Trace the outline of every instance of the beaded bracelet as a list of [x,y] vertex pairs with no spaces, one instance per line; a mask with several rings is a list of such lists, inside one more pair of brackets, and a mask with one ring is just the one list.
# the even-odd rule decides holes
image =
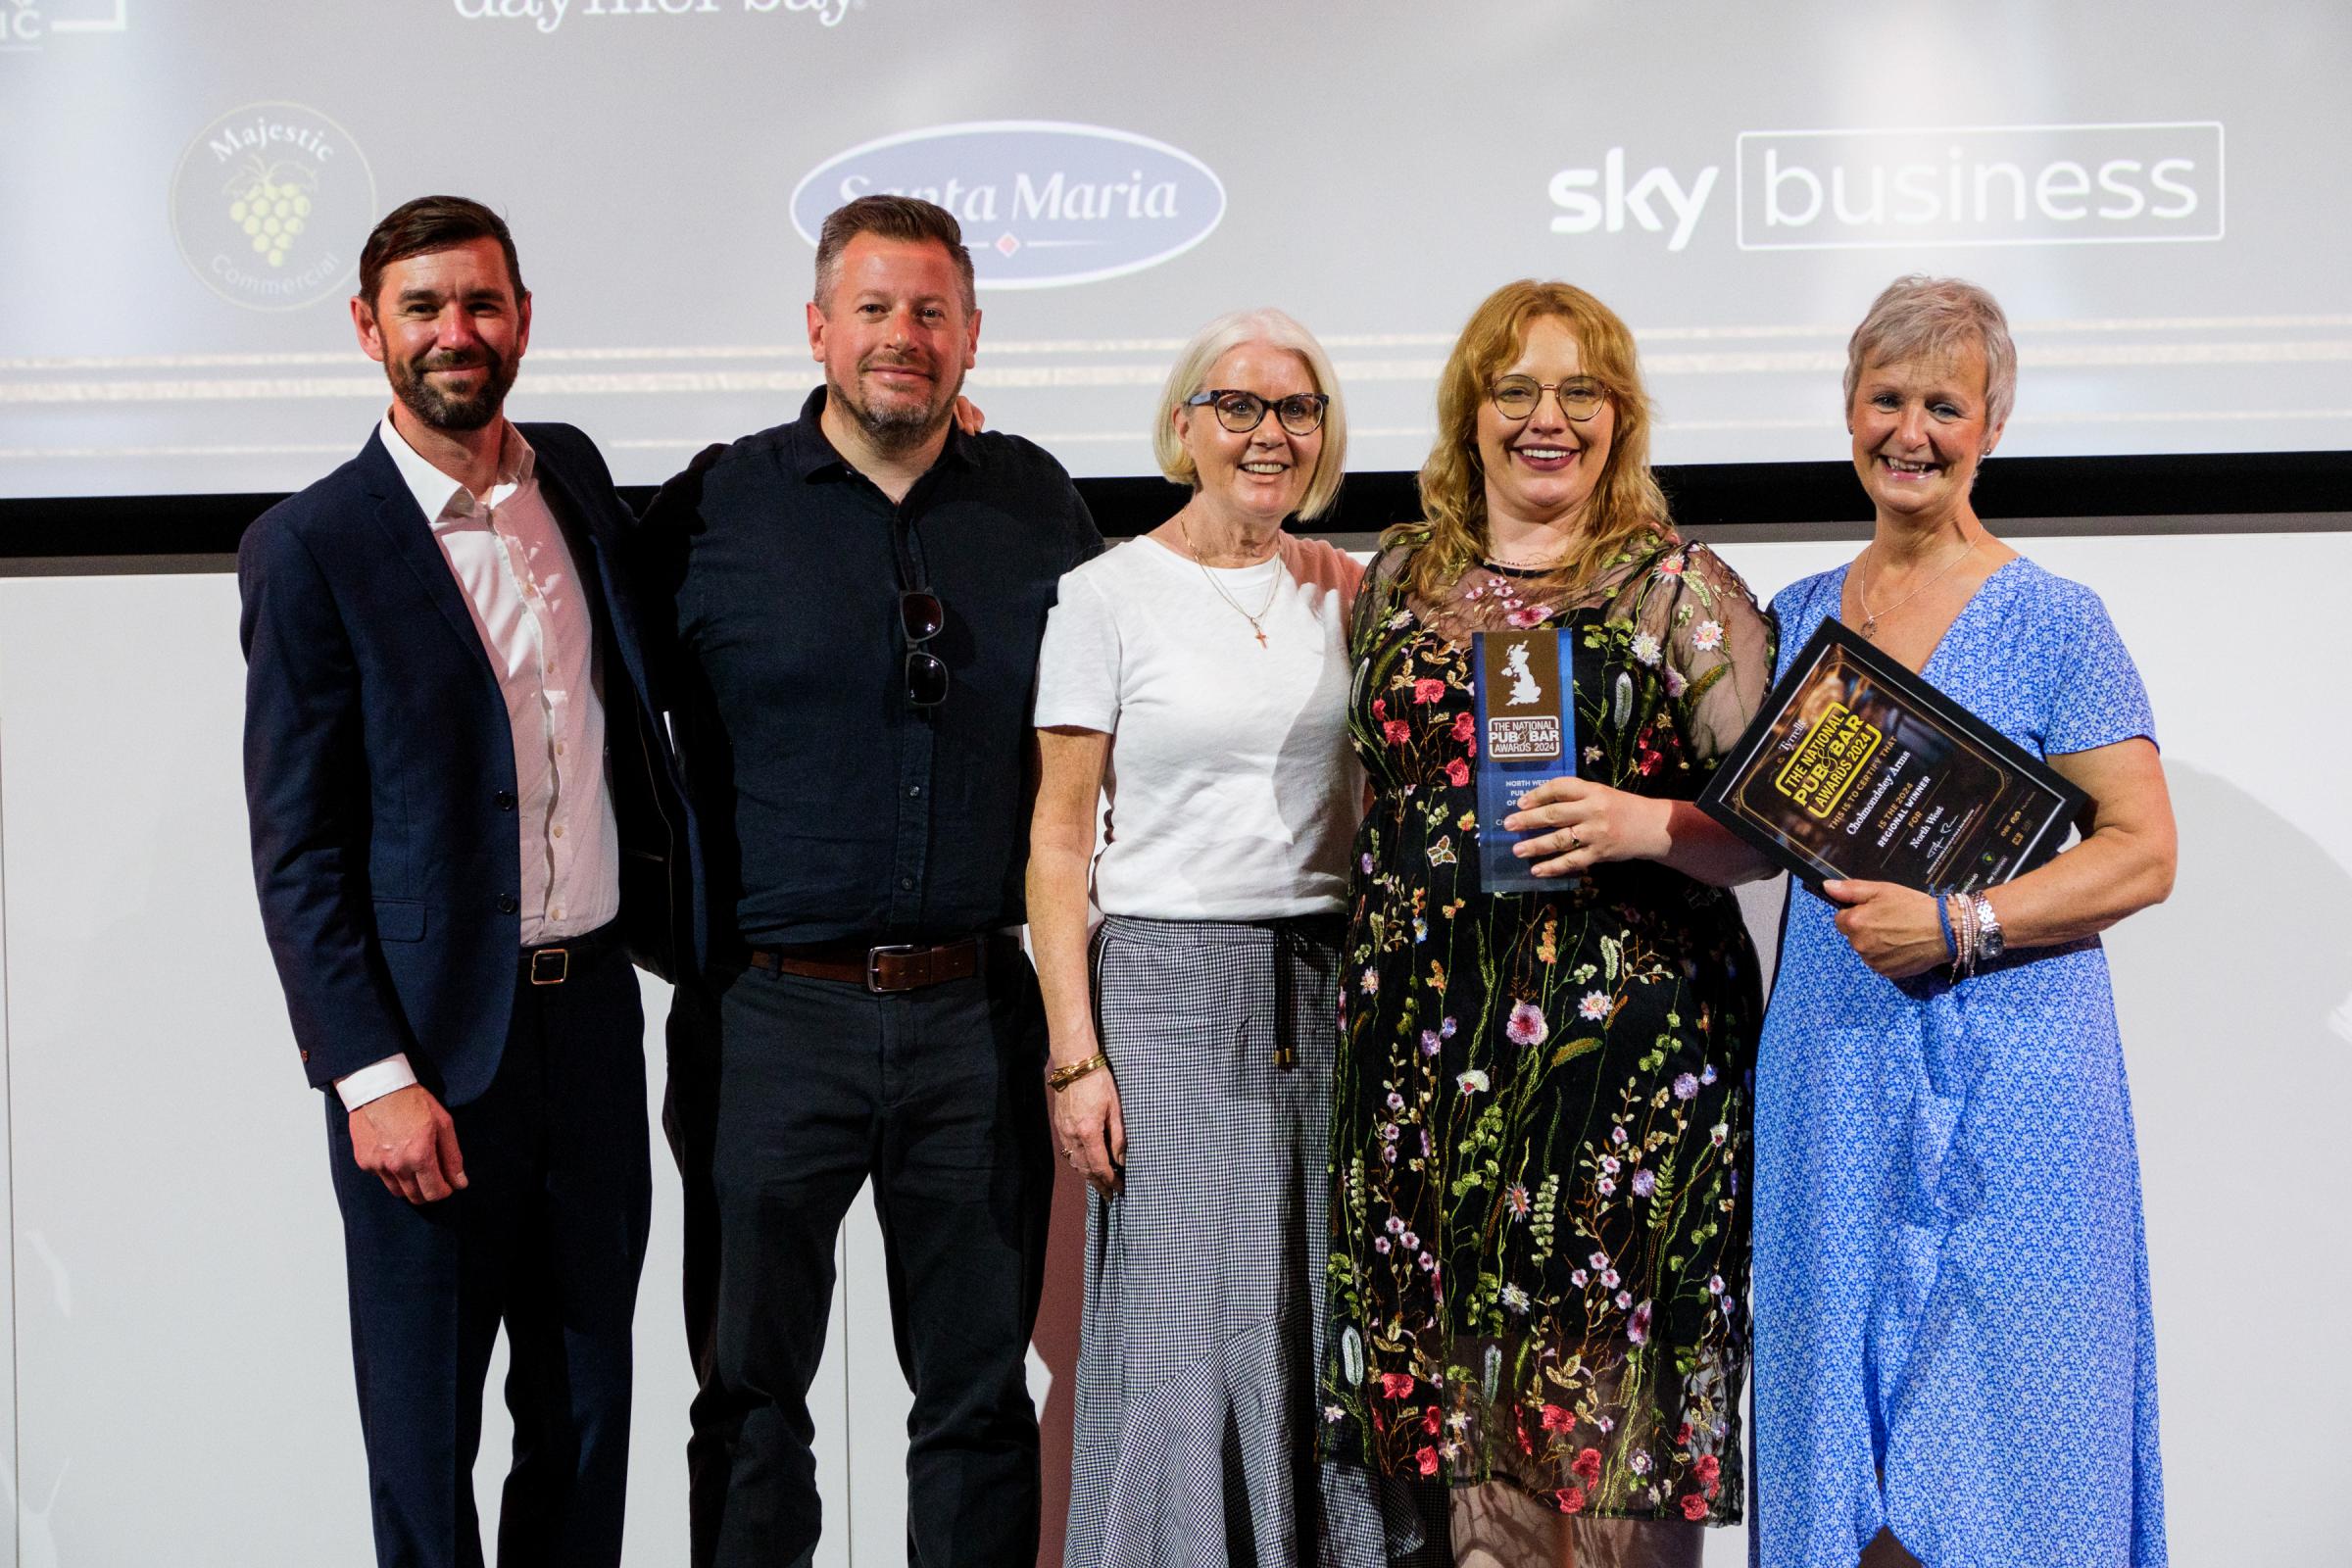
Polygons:
[[1949,900],[1951,895],[1947,893],[1936,893],[1935,898],[1940,933],[1945,944],[1947,953],[1947,963],[1958,958],[1958,950],[1949,915]]

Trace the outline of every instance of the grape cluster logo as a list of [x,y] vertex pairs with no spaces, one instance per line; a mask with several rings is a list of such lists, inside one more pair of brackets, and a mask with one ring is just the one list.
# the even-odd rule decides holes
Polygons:
[[377,216],[375,186],[368,162],[344,128],[315,109],[289,102],[264,102],[232,109],[199,131],[183,152],[171,187],[170,218],[181,254],[195,274],[222,298],[250,310],[297,310],[342,294],[355,270],[360,241]]

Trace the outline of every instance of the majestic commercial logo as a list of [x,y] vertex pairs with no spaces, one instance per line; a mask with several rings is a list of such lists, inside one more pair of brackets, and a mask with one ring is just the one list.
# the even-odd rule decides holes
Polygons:
[[[1739,132],[1735,142],[1735,235],[1740,250],[1912,248],[1934,246],[2014,246],[2219,240],[2224,234],[2223,126],[2217,122],[2147,123]],[[1683,252],[1698,230],[1723,172],[1717,164],[1683,172],[1664,165],[1634,168],[1623,147],[1612,147],[1595,167],[1564,167],[1547,181],[1551,232],[1565,234],[1644,232],[1662,236],[1668,252]]]
[[1178,148],[1129,132],[1088,125],[1039,122],[993,122],[939,126],[871,141],[839,154],[808,172],[791,196],[790,211],[796,229],[813,246],[826,215],[847,202],[872,193],[923,197],[953,212],[962,226],[980,286],[1010,289],[1065,286],[1129,274],[1163,263],[1199,245],[1220,222],[1227,203],[1223,185],[1209,167]]
[[207,285],[233,304],[264,311],[294,310],[342,293],[356,267],[359,241],[377,218],[374,180],[366,158],[341,125],[308,106],[283,101],[244,105],[218,118],[189,141],[173,176],[169,213],[183,260]]

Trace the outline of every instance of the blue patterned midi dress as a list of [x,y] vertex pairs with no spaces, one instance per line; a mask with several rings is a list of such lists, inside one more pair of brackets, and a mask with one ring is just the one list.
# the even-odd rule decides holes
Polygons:
[[[1929,1568],[2157,1568],[2166,1562],[2153,1338],[2135,1139],[2105,955],[2097,939],[2011,954],[1954,986],[1940,969],[1898,983],[1868,970],[1833,925],[1834,906],[1792,883],[1776,985],[1758,1053],[1753,1250],[1755,1557],[1766,1568],[1853,1568],[1860,1550],[1885,1525]],[[1997,569],[1957,618],[1923,671],[1928,680],[2034,755],[2073,754],[2155,732],[2136,669],[2093,592],[2018,558]],[[1844,568],[1798,581],[1776,598],[1782,670],[1839,604]]]

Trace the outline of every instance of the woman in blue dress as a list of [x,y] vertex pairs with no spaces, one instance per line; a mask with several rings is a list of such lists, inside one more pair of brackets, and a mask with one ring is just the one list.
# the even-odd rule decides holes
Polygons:
[[1848,1568],[1918,1562],[1933,1568],[2032,1568],[2166,1563],[2153,1345],[2133,1124],[2100,931],[2169,893],[2176,840],[2149,707],[2138,674],[2094,593],[2038,567],[1985,531],[1969,497],[2013,402],[2015,355],[1999,306],[1973,284],[1912,276],[1888,286],[1851,339],[1844,386],[1854,464],[1877,511],[1872,542],[1850,565],[1797,582],[1775,599],[1783,669],[1825,618],[1836,615],[2088,793],[2080,841],[2038,869],[1965,900],[1863,881],[1791,888],[1778,979],[1759,1049],[1755,1128],[1754,1443],[1759,1557],[1770,1568]]

